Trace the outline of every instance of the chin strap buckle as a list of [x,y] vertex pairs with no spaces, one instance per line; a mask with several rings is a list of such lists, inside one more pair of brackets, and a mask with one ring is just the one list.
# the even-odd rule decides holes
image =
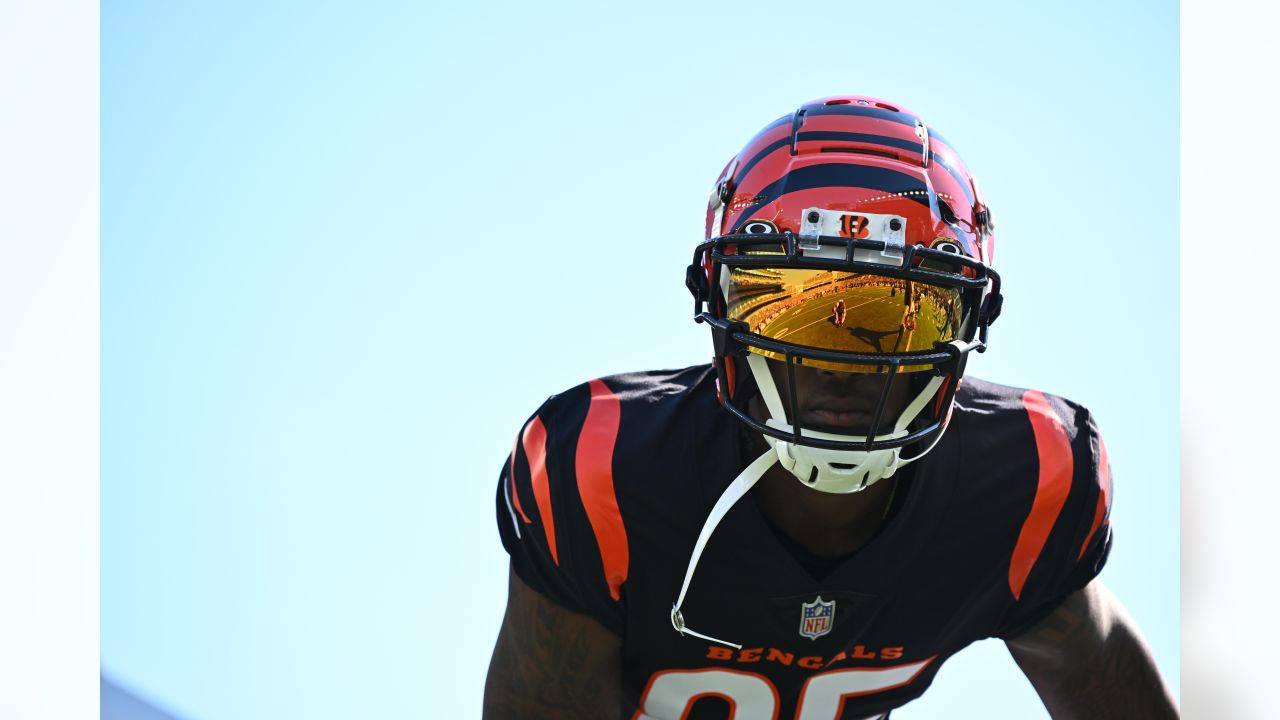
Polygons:
[[674,603],[671,612],[671,622],[674,629],[683,636],[685,633],[685,625],[682,613]]

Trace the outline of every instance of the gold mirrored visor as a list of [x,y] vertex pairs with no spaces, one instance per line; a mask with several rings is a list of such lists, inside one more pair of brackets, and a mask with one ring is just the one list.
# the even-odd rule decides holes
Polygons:
[[[763,267],[727,268],[727,319],[745,323],[752,333],[781,343],[827,351],[866,354],[937,352],[937,344],[955,341],[964,314],[960,290],[880,275],[827,270]],[[804,358],[803,365],[848,372],[886,372],[887,365],[861,365]],[[768,358],[785,361],[784,354],[752,345],[749,350]],[[904,365],[898,371],[911,372],[931,369],[933,365]]]

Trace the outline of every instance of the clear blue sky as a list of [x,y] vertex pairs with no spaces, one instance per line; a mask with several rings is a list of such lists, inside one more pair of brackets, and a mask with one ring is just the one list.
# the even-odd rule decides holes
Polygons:
[[[1178,458],[1177,333],[1178,19],[1176,3],[703,3],[589,4],[229,2],[212,4],[104,2],[102,14],[102,663],[125,686],[189,718],[474,717],[505,598],[506,560],[494,528],[494,481],[520,423],[549,394],[608,372],[704,363],[711,352],[705,327],[693,325],[683,277],[715,175],[755,130],[807,99],[846,92],[881,96],[916,110],[954,144],[981,182],[998,221],[996,263],[1005,279],[1006,309],[971,374],[1064,395],[1092,408],[1106,437],[1115,477],[1115,549],[1103,577],[1142,625],[1166,677],[1178,688]],[[1043,709],[1000,645],[982,642],[949,662],[926,697],[894,718],[1044,717]]]

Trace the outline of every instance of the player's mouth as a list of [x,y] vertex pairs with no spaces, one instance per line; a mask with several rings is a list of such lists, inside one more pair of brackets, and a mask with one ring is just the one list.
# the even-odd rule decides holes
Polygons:
[[[800,411],[800,421],[803,427],[821,431],[845,434],[865,434],[873,419],[873,414],[864,410],[856,410],[841,408],[812,408]],[[888,424],[886,418],[881,419],[881,431],[884,432],[884,426]]]

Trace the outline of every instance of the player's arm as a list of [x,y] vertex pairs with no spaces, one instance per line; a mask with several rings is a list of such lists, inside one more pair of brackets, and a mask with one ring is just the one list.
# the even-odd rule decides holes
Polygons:
[[483,716],[486,720],[616,718],[620,715],[621,645],[619,637],[591,618],[565,609],[530,588],[511,571],[507,607],[486,680]]
[[1052,613],[1022,634],[1006,641],[1009,651],[1037,692],[1054,720],[1081,718],[1100,720],[1115,718],[1135,720],[1178,718],[1178,710],[1135,623],[1117,599],[1096,578],[1082,589],[1072,594]]

